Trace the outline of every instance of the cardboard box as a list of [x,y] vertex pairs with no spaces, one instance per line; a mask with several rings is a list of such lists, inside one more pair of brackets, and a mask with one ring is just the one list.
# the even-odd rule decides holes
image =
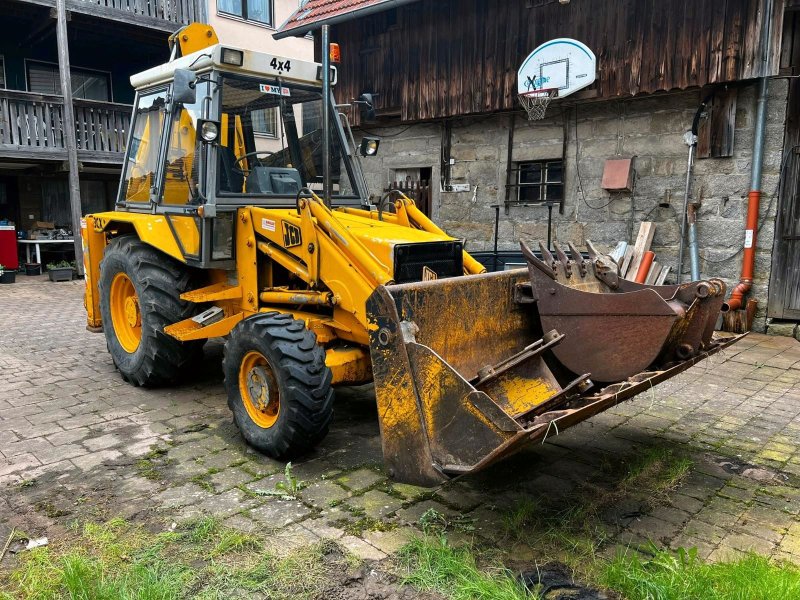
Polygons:
[[36,221],[33,224],[33,229],[54,229],[55,227],[54,223],[52,222]]

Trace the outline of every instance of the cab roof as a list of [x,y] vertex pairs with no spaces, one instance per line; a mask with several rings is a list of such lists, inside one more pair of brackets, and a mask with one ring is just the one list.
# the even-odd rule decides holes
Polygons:
[[[214,69],[232,73],[236,73],[273,78],[279,77],[285,81],[321,86],[322,67],[319,63],[304,61],[272,54],[248,50],[225,44],[214,44],[203,49],[130,76],[131,85],[137,90],[159,84],[171,82],[176,69],[190,69],[198,73]],[[230,56],[241,56],[241,65],[231,64]],[[228,61],[223,63],[223,55],[228,57]]]

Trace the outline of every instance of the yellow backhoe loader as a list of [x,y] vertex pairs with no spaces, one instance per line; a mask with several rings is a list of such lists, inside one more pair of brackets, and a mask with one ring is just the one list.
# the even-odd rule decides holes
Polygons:
[[465,251],[464,241],[445,234],[402,193],[385,194],[375,206],[370,201],[360,160],[377,152],[379,140],[367,138],[357,147],[347,120],[333,101],[336,67],[260,53],[222,43],[208,25],[192,24],[172,35],[170,61],[132,77],[136,95],[125,162],[115,210],[86,216],[82,225],[89,329],[104,332],[110,354],[122,377],[133,385],[162,386],[177,379],[197,362],[205,339],[225,337],[223,366],[229,405],[243,437],[256,449],[282,460],[307,452],[325,436],[333,415],[333,387],[374,381],[385,463],[392,478],[427,486],[482,468],[532,442],[549,437],[675,374],[734,341],[715,339],[713,331],[726,286],[719,279],[657,288],[619,279],[614,263],[590,246],[588,256],[574,249],[535,253],[523,244],[529,268],[492,274]]

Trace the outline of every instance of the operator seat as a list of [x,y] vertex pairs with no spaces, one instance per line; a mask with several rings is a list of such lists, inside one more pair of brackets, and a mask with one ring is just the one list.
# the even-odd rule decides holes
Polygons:
[[220,145],[217,150],[220,154],[219,189],[222,192],[242,193],[244,181],[244,175],[240,168],[238,168],[235,154],[229,147]]

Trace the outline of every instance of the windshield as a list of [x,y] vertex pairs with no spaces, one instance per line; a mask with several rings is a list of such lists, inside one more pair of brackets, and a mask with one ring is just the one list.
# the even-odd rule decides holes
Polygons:
[[[307,187],[322,192],[323,174],[322,96],[318,89],[283,83],[276,80],[256,80],[224,75],[221,87],[220,133],[217,186],[219,196],[261,196],[293,198],[302,187]],[[331,151],[332,179],[332,199],[358,199],[350,166],[345,159],[336,120],[332,118],[332,147]]]

